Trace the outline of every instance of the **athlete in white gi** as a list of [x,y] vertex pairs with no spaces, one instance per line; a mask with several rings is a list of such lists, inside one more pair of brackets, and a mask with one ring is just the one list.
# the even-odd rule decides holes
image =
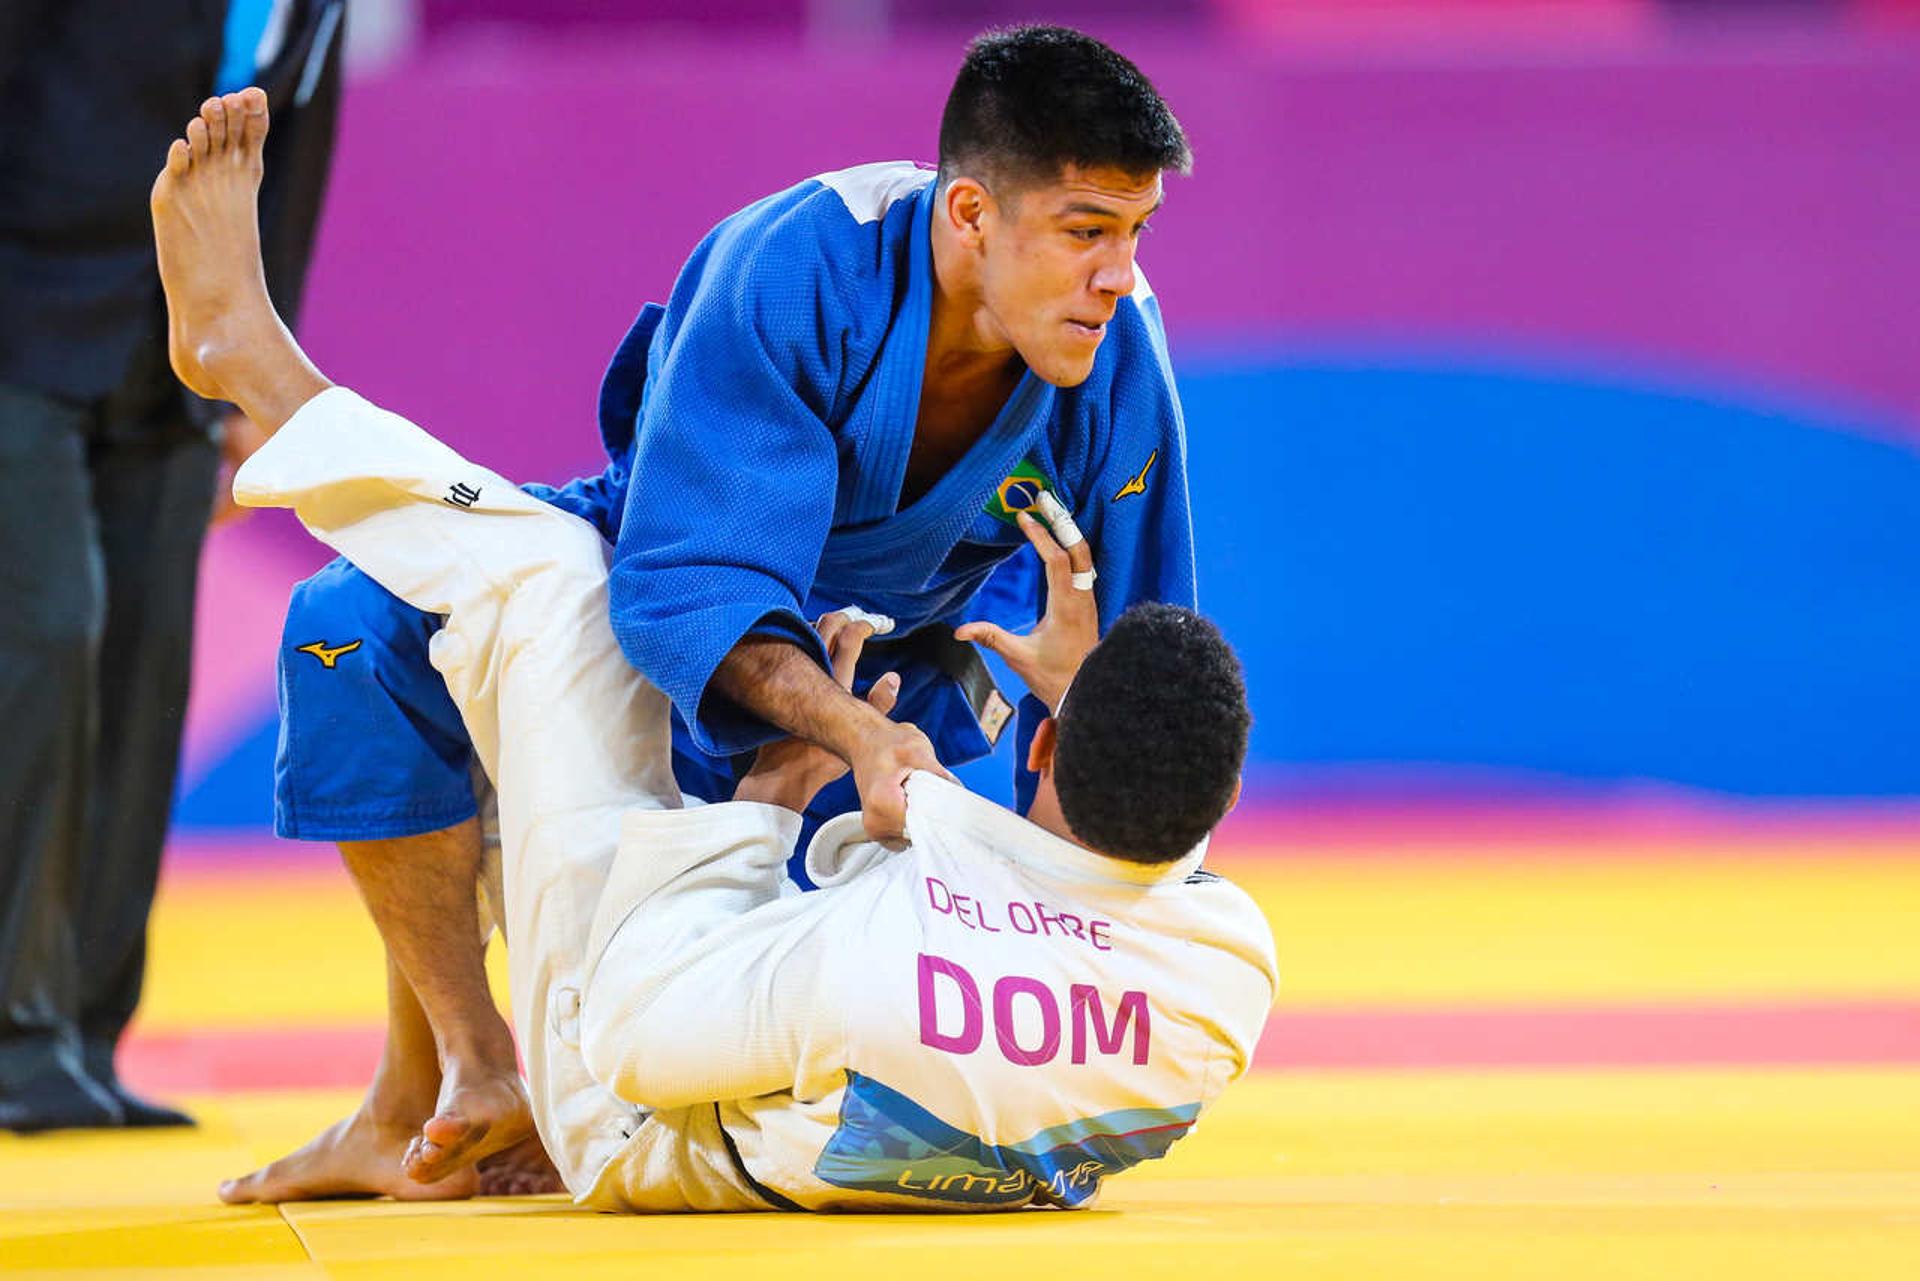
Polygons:
[[[1028,523],[1049,570],[1048,659],[1026,675],[1060,716],[1037,736],[1033,763],[1043,779],[1031,822],[924,772],[908,780],[907,844],[891,851],[864,839],[858,814],[825,827],[807,855],[819,892],[791,894],[783,872],[806,800],[842,766],[819,749],[792,742],[768,748],[732,804],[689,805],[672,782],[667,701],[622,657],[607,620],[605,546],[591,527],[467,461],[419,429],[321,378],[273,315],[247,251],[254,103],[236,96],[232,133],[173,160],[155,191],[155,217],[176,369],[195,390],[233,400],[274,437],[235,478],[241,503],[292,506],[309,529],[410,604],[448,617],[431,648],[498,794],[513,1005],[538,1130],[566,1186],[583,1205],[616,1210],[884,1209],[969,1210],[1090,1203],[1104,1176],[1161,1154],[1249,1063],[1277,983],[1270,930],[1248,896],[1198,867],[1205,847],[1103,854],[1077,840],[1055,784],[1083,718],[1122,692],[1129,669],[1108,657],[1219,641],[1191,612],[1151,605],[1124,617],[1082,665],[1093,602],[1067,552]],[[1151,723],[1073,765],[1135,771],[1143,793],[1164,773]],[[1237,669],[1192,715],[1224,711],[1237,739],[1210,823],[1230,805],[1246,730]],[[835,667],[849,677],[868,624],[827,624]]]

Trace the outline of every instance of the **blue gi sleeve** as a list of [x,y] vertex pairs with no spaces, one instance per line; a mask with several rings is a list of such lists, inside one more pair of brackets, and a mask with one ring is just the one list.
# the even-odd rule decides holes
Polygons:
[[698,748],[716,756],[746,751],[780,735],[778,731],[709,689],[714,670],[748,634],[772,635],[795,643],[826,668],[825,651],[801,612],[830,527],[837,481],[836,445],[825,421],[835,394],[836,309],[821,265],[793,261],[749,219],[738,218],[719,227],[684,268],[653,343],[626,504],[609,580],[612,627],[625,654],[679,709]]

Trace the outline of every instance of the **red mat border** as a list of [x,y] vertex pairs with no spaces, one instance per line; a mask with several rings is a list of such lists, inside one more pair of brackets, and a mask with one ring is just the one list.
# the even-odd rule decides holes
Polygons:
[[[1709,1004],[1450,1009],[1405,1007],[1275,1012],[1254,1058],[1261,1071],[1435,1069],[1612,1068],[1706,1066],[1847,1066],[1920,1064],[1920,1002]],[[380,1056],[383,1033],[377,1026],[346,1026],[135,1033],[122,1049],[122,1074],[137,1088],[163,1093],[352,1088],[365,1086]]]

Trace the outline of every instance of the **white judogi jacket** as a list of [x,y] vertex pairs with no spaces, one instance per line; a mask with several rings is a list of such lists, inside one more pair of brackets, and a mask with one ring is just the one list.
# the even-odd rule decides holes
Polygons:
[[498,795],[513,1007],[539,1130],[567,1185],[584,1205],[621,1210],[835,1209],[976,1210],[1091,1203],[1104,1177],[1161,1154],[1249,1063],[1277,985],[1272,936],[1257,906],[1239,889],[1199,867],[1204,848],[1154,868],[1095,855],[931,774],[908,780],[908,847],[894,852],[864,839],[857,814],[825,826],[807,856],[819,891],[799,895],[783,874],[801,819],[771,805],[693,805],[672,786],[667,701],[624,661],[606,620],[604,546],[586,523],[535,500],[396,417],[336,388],[310,401],[235,477],[241,502],[294,507],[307,527],[407,601],[448,618],[431,646]]
[[[1249,1063],[1276,986],[1271,932],[1246,894],[1200,867],[1200,850],[1171,865],[1148,867],[1098,856],[940,778],[920,773],[909,780],[908,849],[895,854],[865,840],[856,814],[823,828],[808,855],[820,892],[773,901],[799,816],[764,806],[739,804],[631,814],[602,921],[624,914],[590,974],[582,1024],[588,1068],[619,1096],[662,1110],[712,1106],[756,1191],[807,1209],[993,1209],[1032,1203],[1088,1204],[1104,1176],[1161,1154]],[[660,1194],[646,1163],[637,1179],[622,1158],[602,1173],[592,1199],[649,1208]],[[711,880],[762,888],[765,905],[725,921],[688,907]]]

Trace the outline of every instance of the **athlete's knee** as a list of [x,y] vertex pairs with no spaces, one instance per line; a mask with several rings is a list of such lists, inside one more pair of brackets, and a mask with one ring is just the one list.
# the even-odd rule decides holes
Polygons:
[[470,743],[458,712],[428,658],[428,647],[440,621],[401,602],[345,561],[336,561],[295,588],[279,655],[281,730],[275,761],[275,831],[291,838],[338,841],[380,840],[434,832],[470,819],[475,814]]
[[428,644],[440,621],[406,604],[342,557],[295,586],[289,603],[278,660],[282,671],[281,689],[289,705],[282,712],[293,710],[304,679],[324,673],[328,685],[361,683],[392,687],[397,676],[429,671]]
[[408,834],[338,842],[350,874],[360,881],[363,868],[371,873],[402,865],[418,880],[438,884],[477,885],[485,853],[485,837],[478,818],[469,817],[441,826]]
[[291,595],[284,634],[287,641],[298,644],[309,635],[327,634],[328,641],[349,636],[376,638],[388,649],[401,648],[415,638],[423,653],[426,639],[437,625],[433,618],[393,595],[345,558],[337,558],[314,575],[296,585]]

